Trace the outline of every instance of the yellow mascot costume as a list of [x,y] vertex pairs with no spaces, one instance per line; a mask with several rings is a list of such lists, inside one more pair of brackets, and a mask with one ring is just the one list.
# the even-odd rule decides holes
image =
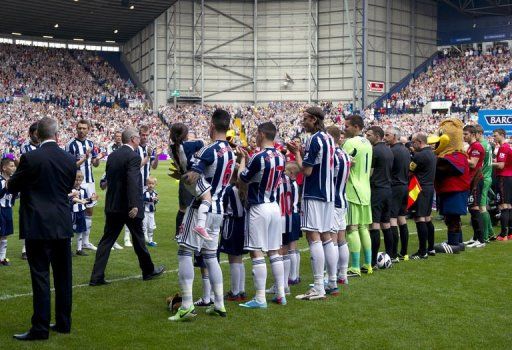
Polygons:
[[457,118],[447,118],[440,123],[439,131],[438,135],[429,137],[429,143],[434,146],[434,151],[438,158],[436,169],[435,188],[438,200],[437,207],[440,214],[444,216],[444,220],[447,227],[447,241],[433,246],[437,253],[457,253],[464,250],[460,215],[467,215],[467,203],[470,185],[469,165],[467,157],[463,149],[463,124],[461,120]]

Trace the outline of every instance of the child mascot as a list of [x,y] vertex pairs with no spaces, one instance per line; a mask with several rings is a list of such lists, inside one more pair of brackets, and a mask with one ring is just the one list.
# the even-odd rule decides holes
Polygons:
[[447,227],[447,241],[434,246],[436,253],[458,253],[464,250],[461,223],[461,215],[467,215],[467,204],[470,186],[469,163],[466,155],[463,149],[463,124],[458,118],[449,118],[441,121],[438,135],[429,137],[428,143],[434,147],[434,152],[437,156],[435,187],[438,199],[437,206],[439,213],[444,216],[444,220]]

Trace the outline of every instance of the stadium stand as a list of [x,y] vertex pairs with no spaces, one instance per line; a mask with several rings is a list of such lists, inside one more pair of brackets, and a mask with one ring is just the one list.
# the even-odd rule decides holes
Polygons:
[[[0,44],[0,122],[1,126],[0,139],[3,153],[16,153],[20,146],[26,139],[29,125],[43,116],[51,116],[59,120],[62,126],[60,141],[62,145],[75,135],[74,128],[77,120],[83,118],[90,120],[93,128],[92,139],[102,149],[106,149],[107,144],[112,141],[114,133],[125,126],[146,124],[150,126],[151,132],[158,140],[154,147],[163,148],[168,139],[168,133],[159,120],[145,104],[146,98],[143,92],[135,87],[128,79],[123,79],[106,59],[90,51],[69,51],[64,49],[44,48],[18,45]],[[139,101],[143,108],[128,108],[128,101]]]
[[512,76],[512,63],[510,52],[504,49],[488,50],[484,53],[474,50],[468,50],[439,57],[427,71],[421,74],[400,91],[396,92],[385,103],[385,114],[398,114],[418,112],[430,101],[452,101],[451,112],[476,112],[482,107],[497,109],[505,108],[511,104],[502,95]]

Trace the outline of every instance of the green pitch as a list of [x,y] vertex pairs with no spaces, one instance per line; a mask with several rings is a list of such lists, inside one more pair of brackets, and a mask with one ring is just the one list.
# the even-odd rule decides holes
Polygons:
[[[493,243],[482,249],[467,251],[459,255],[439,255],[424,261],[402,262],[385,271],[377,271],[372,275],[350,280],[350,285],[342,291],[342,295],[315,302],[295,301],[294,296],[305,291],[312,278],[308,252],[302,252],[302,284],[293,287],[286,306],[269,305],[267,310],[242,309],[233,303],[227,303],[228,318],[223,319],[206,315],[203,309],[198,309],[198,316],[189,323],[172,323],[166,319],[170,316],[164,298],[178,290],[176,244],[174,240],[174,224],[177,207],[177,182],[166,175],[168,165],[165,161],[153,174],[158,178],[157,190],[160,198],[156,216],[157,227],[155,237],[159,247],[149,248],[155,264],[165,264],[168,272],[160,279],[142,282],[136,257],[132,248],[112,252],[106,274],[107,279],[114,281],[111,285],[93,288],[87,286],[94,259],[93,251],[88,257],[73,257],[74,282],[72,334],[68,335],[51,333],[49,341],[26,344],[12,339],[13,334],[29,330],[32,305],[28,264],[20,258],[21,246],[15,234],[9,239],[8,254],[13,266],[0,268],[0,349],[36,348],[41,349],[145,349],[176,348],[205,349],[330,348],[334,349],[413,348],[510,348],[512,333],[510,326],[512,286],[510,272],[512,243]],[[91,241],[97,244],[103,229],[103,201],[105,194],[100,192],[100,203],[95,209]],[[253,294],[250,262],[246,260],[247,290],[249,296]],[[410,223],[410,254],[417,248],[414,223]],[[442,222],[436,221],[437,242],[445,237]],[[200,274],[196,269],[195,300],[201,295]],[[225,291],[229,290],[229,266],[224,262]],[[469,239],[471,230],[465,219],[464,238]],[[96,180],[102,175],[102,164],[95,172]],[[270,268],[267,286],[272,283]],[[306,248],[303,240],[300,248]]]

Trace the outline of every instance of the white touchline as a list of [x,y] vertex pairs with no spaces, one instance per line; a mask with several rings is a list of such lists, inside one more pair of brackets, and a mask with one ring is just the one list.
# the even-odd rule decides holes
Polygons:
[[[30,293],[10,294],[4,295],[0,295],[0,301],[4,301],[22,297],[32,296],[32,292],[28,292]],[[115,279],[107,280],[110,282],[116,282],[129,280],[140,279],[142,275],[134,275],[132,276],[128,276]],[[84,284],[79,284],[72,287],[73,289],[87,287],[90,285],[86,283]],[[171,273],[177,273],[179,269],[170,270],[164,271],[164,274]],[[228,263],[228,260],[221,260],[220,264],[224,264]],[[302,252],[307,251],[310,248],[304,248],[299,250]],[[418,232],[410,232],[409,235],[416,235]],[[445,230],[440,228],[436,228],[435,231]],[[246,257],[242,260],[249,260],[251,257]],[[51,291],[54,292],[54,288],[52,288]]]

